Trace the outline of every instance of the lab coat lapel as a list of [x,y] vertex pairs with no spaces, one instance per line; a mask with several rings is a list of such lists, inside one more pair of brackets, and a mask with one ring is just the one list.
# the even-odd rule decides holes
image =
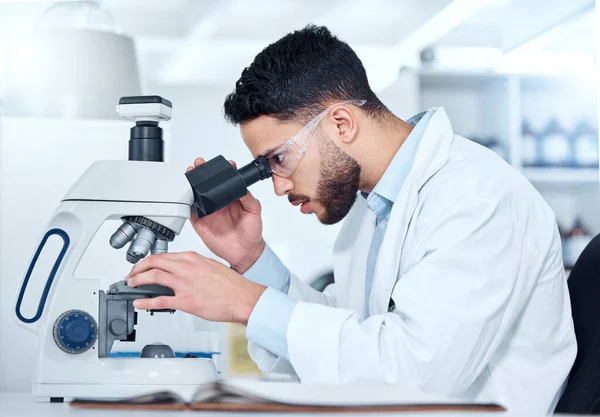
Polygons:
[[397,201],[394,205],[394,209],[399,201],[403,202],[401,211],[393,210],[390,216],[386,232],[383,239],[379,252],[375,269],[372,289],[369,303],[370,309],[369,314],[383,314],[388,310],[390,297],[398,272],[400,265],[400,258],[408,228],[418,201],[418,195],[414,186],[406,182],[399,196],[403,199]]
[[333,260],[335,275],[337,306],[354,310],[359,313],[366,318],[365,303],[365,285],[368,253],[374,231],[376,218],[374,213],[367,208],[366,199],[358,195],[353,207],[345,222],[346,226],[341,230],[335,245]]
[[454,135],[451,125],[443,108],[438,108],[432,116],[422,137],[411,169],[395,201],[378,256],[370,299],[370,309],[369,314],[382,314],[388,311],[392,291],[397,280],[400,267],[400,261],[408,229],[419,200],[419,192],[422,187],[448,160],[450,145],[453,139]]

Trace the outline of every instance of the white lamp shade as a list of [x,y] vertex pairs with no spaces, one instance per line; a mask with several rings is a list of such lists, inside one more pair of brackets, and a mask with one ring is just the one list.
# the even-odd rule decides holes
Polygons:
[[5,113],[16,116],[51,117],[68,118],[118,118],[115,107],[120,97],[128,95],[140,95],[141,89],[134,43],[130,37],[110,32],[75,28],[48,28],[38,30],[29,36],[13,40],[6,60],[6,72]]

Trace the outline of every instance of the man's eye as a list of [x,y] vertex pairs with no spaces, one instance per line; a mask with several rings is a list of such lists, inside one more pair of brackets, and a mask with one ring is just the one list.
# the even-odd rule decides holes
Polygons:
[[278,154],[273,155],[272,159],[274,163],[278,164],[276,165],[281,165],[283,162],[284,158],[284,154],[282,153]]

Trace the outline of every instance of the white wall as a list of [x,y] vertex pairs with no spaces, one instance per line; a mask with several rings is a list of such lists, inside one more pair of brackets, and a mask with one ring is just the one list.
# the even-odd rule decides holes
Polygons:
[[508,148],[508,114],[507,109],[508,91],[505,80],[495,80],[491,78],[489,80],[469,83],[467,76],[453,78],[449,75],[445,79],[440,76],[440,80],[435,80],[431,83],[422,82],[420,92],[420,105],[425,108],[443,106],[451,122],[455,133],[471,139],[494,136],[498,140],[502,141]]
[[420,85],[418,72],[409,68],[403,68],[400,72],[396,81],[385,90],[377,93],[379,98],[388,108],[392,112],[397,116],[405,120],[418,113],[422,110],[420,106]]

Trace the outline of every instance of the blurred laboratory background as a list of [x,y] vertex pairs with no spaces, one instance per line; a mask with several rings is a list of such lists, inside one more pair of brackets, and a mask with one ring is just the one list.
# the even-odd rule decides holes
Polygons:
[[[266,45],[309,23],[326,25],[355,49],[367,70],[371,86],[389,108],[403,119],[430,107],[444,106],[457,133],[493,149],[531,181],[555,211],[563,239],[565,269],[569,269],[589,240],[600,232],[598,150],[597,18],[593,0],[188,0],[0,1],[0,342],[0,391],[27,390],[35,337],[13,324],[15,292],[45,224],[70,186],[96,159],[126,159],[131,122],[119,119],[114,107],[122,95],[158,94],[173,102],[173,119],[161,124],[166,133],[166,161],[181,165],[182,172],[197,157],[211,158],[220,154],[241,164],[251,159],[237,128],[224,122],[222,104],[242,71]],[[265,240],[295,274],[322,290],[331,280],[331,249],[340,225],[322,226],[313,216],[303,216],[283,198],[276,198],[269,181],[250,189],[262,202]],[[203,349],[229,355],[220,372],[243,373],[256,371],[247,360],[243,329],[232,327],[215,335],[209,324],[205,324],[209,336]],[[193,250],[212,257],[188,224],[170,249],[176,251]],[[90,261],[89,269],[102,274],[112,261],[110,255]]]

